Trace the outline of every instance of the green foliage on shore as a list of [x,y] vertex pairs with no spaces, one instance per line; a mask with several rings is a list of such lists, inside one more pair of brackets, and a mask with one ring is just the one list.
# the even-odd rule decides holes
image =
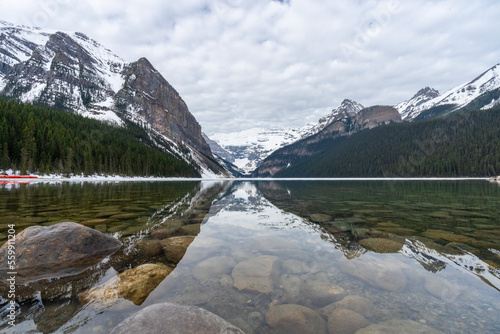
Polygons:
[[[92,175],[96,174],[134,176],[177,177],[196,177],[200,174],[190,165],[181,159],[161,150],[142,128],[128,121],[125,127],[119,127],[59,110],[0,99],[0,170],[15,169],[24,174],[28,172],[44,174],[56,173],[65,175],[76,174]],[[155,137],[155,141],[161,140]]]
[[[320,141],[305,148],[310,152],[316,152],[311,156],[301,157],[292,162],[291,166],[277,173],[274,177],[483,177],[500,175],[500,106],[489,110],[460,112],[444,117],[423,121],[387,125],[360,132],[348,137]],[[279,158],[281,152],[277,151],[267,159]],[[296,145],[302,145],[299,141]]]

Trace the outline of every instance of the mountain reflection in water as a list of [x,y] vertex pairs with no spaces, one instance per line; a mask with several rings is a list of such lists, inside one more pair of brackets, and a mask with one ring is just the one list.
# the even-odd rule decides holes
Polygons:
[[[109,332],[117,323],[146,306],[167,301],[179,304],[199,306],[216,314],[248,333],[321,332],[348,325],[361,333],[400,327],[434,330],[446,333],[500,333],[500,302],[499,211],[500,187],[483,182],[417,181],[324,182],[302,181],[276,182],[234,182],[199,185],[195,194],[180,196],[182,204],[174,215],[175,203],[168,204],[169,214],[150,213],[142,219],[143,229],[136,223],[139,232],[121,238],[129,243],[128,253],[141,241],[153,239],[154,232],[175,219],[199,220],[201,228],[177,266],[149,295],[140,306],[127,301],[112,303],[101,309],[91,303],[83,306],[68,300],[39,300],[46,310],[53,308],[70,315],[62,322],[44,332]],[[157,257],[136,259],[129,265],[121,263],[118,269],[108,268],[100,275],[99,285],[126,268],[143,263],[162,261]],[[26,315],[19,327],[36,332],[40,315],[47,311],[38,311],[37,317]],[[305,328],[300,319],[307,319]]]

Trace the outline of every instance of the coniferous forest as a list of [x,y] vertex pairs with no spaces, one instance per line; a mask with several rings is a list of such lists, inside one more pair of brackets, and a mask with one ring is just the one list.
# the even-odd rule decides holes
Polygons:
[[0,99],[0,170],[18,170],[23,174],[29,173],[74,175],[115,175],[169,177],[199,177],[199,173],[192,166],[176,157],[161,150],[141,127],[128,121],[125,127],[119,127],[63,111]]
[[[429,120],[380,126],[370,130],[365,130],[348,137],[320,141],[305,148],[310,152],[317,152],[312,155],[299,158],[292,162],[290,167],[277,173],[274,177],[486,177],[500,175],[500,106],[489,110],[458,112],[450,115]],[[279,158],[279,150],[271,155]],[[292,144],[300,147],[301,143]]]

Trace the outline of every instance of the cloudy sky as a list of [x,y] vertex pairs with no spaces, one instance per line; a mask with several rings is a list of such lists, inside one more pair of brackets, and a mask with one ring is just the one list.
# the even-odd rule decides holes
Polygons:
[[255,127],[279,127],[302,126],[309,122],[315,122],[340,104],[345,97],[367,106],[378,104],[394,105],[410,98],[421,88],[429,86],[442,92],[472,79],[500,61],[500,0],[283,0],[184,0],[180,1],[160,0],[0,0],[0,19],[13,23],[69,31],[79,31],[98,41],[127,61],[133,61],[145,56],[179,92],[207,134],[240,130]]

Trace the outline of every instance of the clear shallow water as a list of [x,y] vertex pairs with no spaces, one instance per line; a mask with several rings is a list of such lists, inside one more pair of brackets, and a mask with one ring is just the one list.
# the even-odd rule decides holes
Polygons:
[[[176,267],[139,306],[125,300],[105,307],[81,304],[75,297],[29,300],[23,303],[16,330],[20,332],[71,332],[76,333],[107,332],[127,316],[149,305],[166,301],[205,308],[250,333],[278,333],[280,329],[268,314],[273,305],[300,305],[328,319],[334,308],[354,310],[372,324],[394,319],[408,319],[446,333],[500,333],[500,272],[500,204],[500,186],[482,181],[291,181],[287,182],[252,182],[214,183],[197,182],[46,184],[22,185],[0,191],[1,226],[15,221],[18,229],[34,224],[50,224],[62,221],[76,221],[117,236],[128,245],[124,253],[132,254],[136,242],[153,238],[149,233],[159,225],[167,226],[174,221],[193,226],[200,224],[199,232]],[[161,258],[125,256],[126,262],[110,260],[111,265],[103,265],[93,270],[90,286],[101,284],[119,272],[139,264],[161,262]],[[258,277],[242,281],[235,268],[244,266],[251,272],[266,272],[265,283]],[[270,271],[263,270],[261,264],[268,264]]]

